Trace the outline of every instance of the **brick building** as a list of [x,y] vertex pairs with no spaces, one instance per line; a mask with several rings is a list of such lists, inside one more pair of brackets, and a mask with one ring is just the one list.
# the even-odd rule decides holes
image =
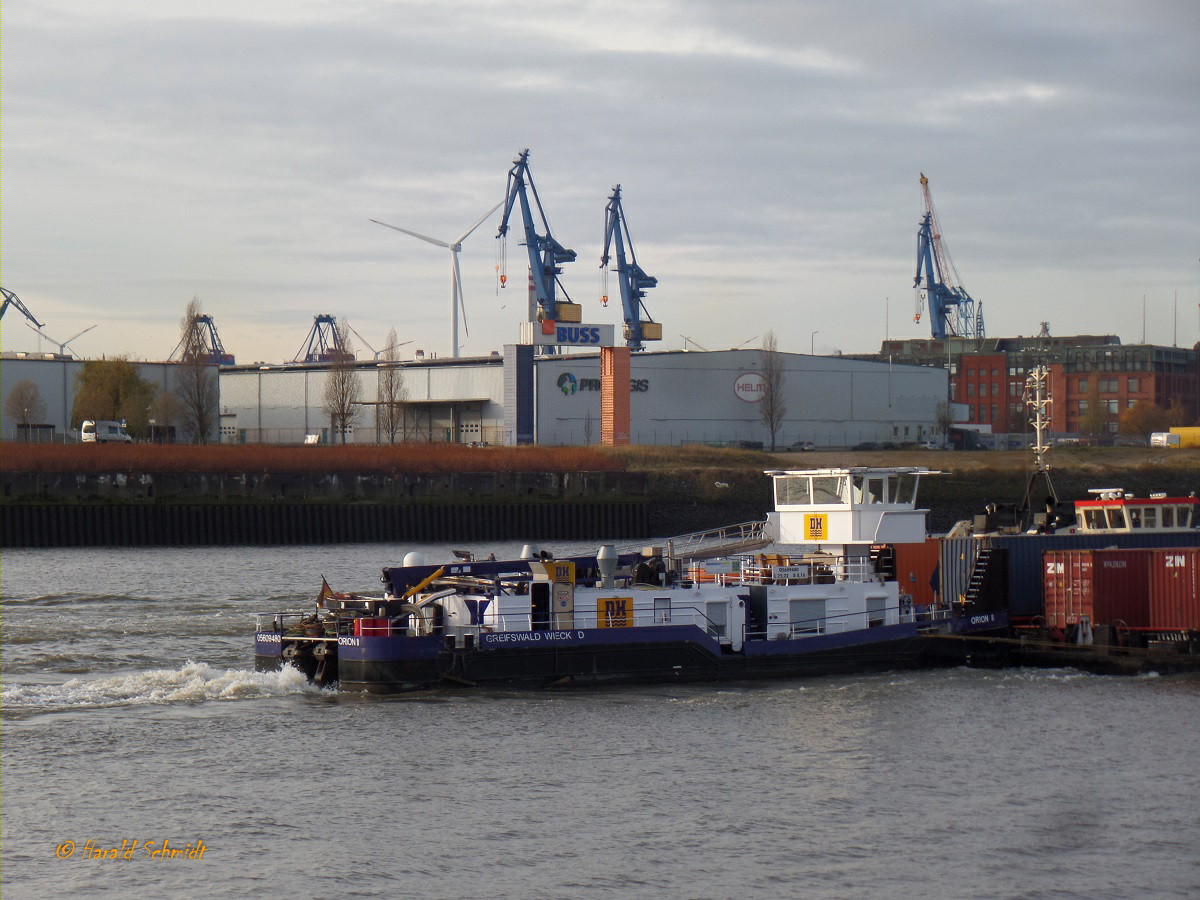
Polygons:
[[[929,340],[885,340],[879,357],[892,362],[950,368],[950,398],[968,410],[964,423],[994,433],[1024,433],[1030,429],[1022,398],[1027,376],[1033,367],[1044,365],[1050,369],[1051,429],[1062,434],[1088,432],[1094,423],[1115,434],[1120,414],[1139,400],[1149,400],[1166,410],[1174,400],[1182,405],[1188,425],[1200,414],[1200,355],[1196,349],[1148,345],[1122,345],[1117,335],[1081,336]],[[1095,404],[1099,410],[1096,421],[1087,412]]]

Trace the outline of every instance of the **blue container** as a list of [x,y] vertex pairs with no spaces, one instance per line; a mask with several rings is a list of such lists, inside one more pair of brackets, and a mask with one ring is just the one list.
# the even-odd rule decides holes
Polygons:
[[[1006,550],[1007,555],[1010,615],[1018,616],[1043,615],[1043,554],[1049,550],[1072,550],[1113,548],[1180,547],[1200,547],[1200,531],[1180,531],[1143,534],[1125,533],[1086,535],[1035,535],[989,536],[981,539],[993,548]],[[957,544],[957,540],[945,543]]]

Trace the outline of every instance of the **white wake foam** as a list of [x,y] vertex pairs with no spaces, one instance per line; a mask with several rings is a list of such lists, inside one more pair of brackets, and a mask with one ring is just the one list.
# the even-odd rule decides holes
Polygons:
[[98,678],[73,678],[60,684],[6,684],[0,694],[0,700],[6,708],[29,710],[64,710],[153,704],[192,703],[214,700],[230,700],[302,693],[319,693],[322,689],[310,683],[300,671],[290,666],[276,672],[256,672],[245,670],[219,669],[204,663],[189,661],[176,671],[165,669]]

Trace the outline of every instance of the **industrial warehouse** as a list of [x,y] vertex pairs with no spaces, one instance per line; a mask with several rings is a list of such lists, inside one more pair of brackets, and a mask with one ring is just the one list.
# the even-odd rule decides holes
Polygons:
[[[361,411],[346,435],[347,442],[387,442],[391,439],[381,421],[380,376],[390,365],[399,371],[401,422],[397,439],[469,443],[578,445],[601,443],[601,375],[599,354],[530,357],[533,385],[528,399],[521,396],[511,373],[522,348],[510,344],[503,357],[449,359],[391,364],[357,363],[354,370],[361,381]],[[864,442],[914,443],[938,433],[937,411],[947,394],[947,372],[941,369],[778,352],[782,368],[782,416],[775,442],[782,447],[805,440],[822,447],[848,447]],[[630,443],[648,445],[696,443],[771,445],[771,436],[759,410],[763,397],[763,353],[756,350],[646,352],[631,356],[629,385]],[[309,364],[293,366],[235,366],[220,370],[221,441],[228,442],[300,443],[307,440],[337,441],[322,402],[329,365]],[[515,422],[531,398],[532,435],[523,435]]]

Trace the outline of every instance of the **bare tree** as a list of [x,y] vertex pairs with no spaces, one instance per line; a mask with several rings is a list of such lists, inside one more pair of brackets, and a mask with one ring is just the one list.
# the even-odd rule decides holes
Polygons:
[[1109,415],[1104,401],[1100,399],[1099,378],[1093,377],[1091,387],[1084,407],[1080,410],[1078,427],[1080,432],[1093,437],[1097,437],[1105,433],[1108,429]]
[[378,400],[376,408],[381,434],[386,435],[389,443],[395,444],[398,435],[402,435],[404,421],[406,413],[407,389],[404,383],[403,374],[398,365],[398,348],[396,331],[393,327],[388,333],[381,360],[383,367],[379,372],[378,385]]
[[352,428],[361,411],[361,384],[357,371],[347,323],[339,322],[336,326],[340,342],[347,352],[340,355],[330,364],[326,380],[324,394],[324,410],[329,414],[335,435],[340,435],[341,444],[346,444],[346,431]]
[[4,405],[5,415],[16,423],[19,428],[25,428],[27,438],[30,425],[42,423],[46,416],[46,405],[36,384],[32,380],[25,379],[18,382],[9,393]]
[[778,433],[786,413],[786,407],[783,395],[784,361],[777,348],[776,338],[772,329],[765,335],[761,351],[761,373],[764,380],[763,395],[759,405],[760,418],[770,433],[770,451],[775,452]]
[[948,400],[938,401],[935,410],[935,419],[936,427],[941,436],[941,440],[944,447],[949,447],[950,431],[954,423],[952,403]]
[[188,440],[203,444],[208,442],[216,424],[218,412],[218,392],[215,361],[205,339],[202,321],[202,312],[199,297],[193,297],[186,307],[181,323],[181,364],[177,374],[175,392],[178,402],[184,432]]

